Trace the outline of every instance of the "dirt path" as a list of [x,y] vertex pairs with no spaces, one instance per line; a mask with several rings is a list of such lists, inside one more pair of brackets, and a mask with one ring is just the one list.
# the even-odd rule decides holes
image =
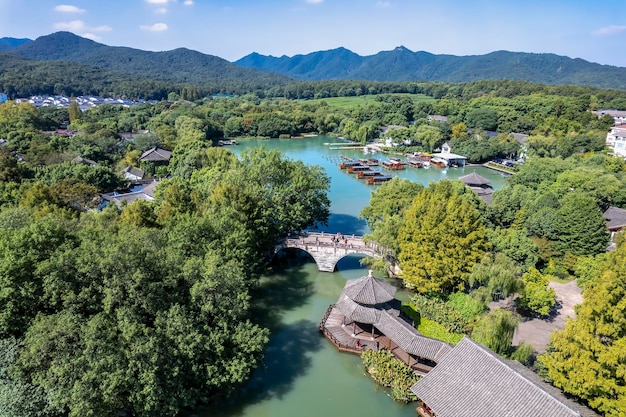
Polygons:
[[575,280],[564,284],[553,282],[550,283],[550,287],[554,288],[557,295],[557,314],[547,319],[533,319],[520,323],[515,333],[513,340],[514,347],[523,341],[531,344],[534,348],[536,352],[541,353],[545,351],[550,340],[550,336],[554,330],[565,328],[566,317],[575,317],[574,306],[582,302],[581,289],[577,286]]

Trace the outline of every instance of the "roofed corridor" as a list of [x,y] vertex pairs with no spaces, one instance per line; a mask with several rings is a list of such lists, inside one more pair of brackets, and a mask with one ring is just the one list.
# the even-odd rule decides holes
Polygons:
[[432,370],[433,366],[420,362],[421,358],[416,358],[405,351],[388,337],[383,334],[373,326],[368,326],[354,322],[354,321],[344,325],[344,316],[335,308],[335,304],[328,307],[326,319],[320,324],[320,330],[331,342],[338,350],[358,354],[365,350],[374,350],[387,349],[397,358],[410,367],[420,375],[424,375]]

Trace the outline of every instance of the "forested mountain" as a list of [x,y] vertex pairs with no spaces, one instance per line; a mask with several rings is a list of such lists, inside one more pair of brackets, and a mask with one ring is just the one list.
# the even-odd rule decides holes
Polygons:
[[0,38],[0,52],[3,51],[8,51],[16,47],[21,45],[32,41],[31,39],[25,38],[20,38],[2,37],[4,38]]
[[0,92],[6,93],[10,98],[25,97],[32,95],[46,94],[75,95],[97,95],[135,98],[154,99],[167,98],[169,91],[178,91],[181,87],[174,83],[147,79],[138,75],[117,73],[109,70],[72,63],[55,61],[51,62],[44,62],[23,58],[12,54],[0,52]]
[[605,88],[626,89],[626,68],[604,65],[553,54],[498,51],[483,55],[463,56],[437,55],[422,51],[414,52],[402,46],[389,51],[383,51],[371,56],[360,56],[344,48],[287,57],[264,56],[257,53],[249,54],[234,63],[243,67],[262,69],[283,74],[287,76],[310,81],[333,79],[355,79],[377,81],[423,81],[468,82],[485,79],[501,79],[522,80],[547,84],[560,84],[583,85]]
[[234,83],[247,86],[249,89],[264,88],[275,85],[284,85],[289,81],[287,77],[266,72],[243,68],[218,57],[183,48],[179,48],[171,51],[157,52],[146,51],[125,47],[108,46],[67,32],[59,32],[41,37],[13,49],[10,52],[24,57],[42,61],[67,61],[124,73],[140,75],[145,78],[204,86],[209,85],[230,85]]

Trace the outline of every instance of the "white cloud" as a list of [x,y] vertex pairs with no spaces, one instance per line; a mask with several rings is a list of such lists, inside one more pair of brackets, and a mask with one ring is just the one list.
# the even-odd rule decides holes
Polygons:
[[154,4],[166,4],[171,0],[146,0],[147,3]]
[[87,27],[86,26],[84,22],[80,20],[72,20],[74,21],[64,22],[58,22],[54,24],[54,28],[58,30],[65,30],[74,32],[78,32],[83,30]]
[[306,0],[307,3],[312,4],[319,4],[323,3],[324,0]]
[[101,36],[95,34],[89,33],[86,33],[82,34],[82,37],[90,39],[95,41],[99,41],[102,39]]
[[167,13],[167,9],[166,7],[162,7],[157,9],[156,8],[155,13],[160,14],[165,14]]
[[603,37],[604,36],[611,36],[619,34],[625,31],[626,31],[626,25],[611,25],[595,30],[592,34],[595,36]]
[[64,30],[77,33],[86,32],[86,34],[91,34],[88,32],[103,32],[112,31],[111,27],[104,25],[93,27],[86,25],[84,21],[80,20],[72,20],[74,21],[62,22],[58,22],[53,25],[54,29],[59,30]]
[[157,23],[151,26],[147,25],[141,25],[140,28],[145,31],[151,31],[155,32],[164,31],[168,29],[168,28],[167,24],[163,23]]
[[377,1],[376,6],[382,8],[390,7],[391,6],[391,2],[387,1]]
[[184,3],[184,5],[190,6],[194,4],[194,1],[192,0],[185,0]]
[[63,5],[58,5],[54,7],[54,11],[68,13],[81,13],[85,12],[85,10],[73,5],[67,5],[61,4]]

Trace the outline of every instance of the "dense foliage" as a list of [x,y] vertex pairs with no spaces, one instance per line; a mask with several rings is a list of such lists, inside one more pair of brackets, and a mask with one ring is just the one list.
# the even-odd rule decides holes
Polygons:
[[410,389],[420,378],[407,366],[398,359],[388,350],[383,349],[378,351],[370,350],[365,350],[361,356],[365,367],[367,371],[378,384],[390,388],[391,395],[394,400],[406,403],[417,400],[417,398]]
[[626,364],[626,277],[626,246],[622,245],[617,250],[609,254],[607,259],[602,264],[601,272],[588,281],[583,292],[584,302],[576,307],[576,319],[568,321],[564,330],[554,333],[548,352],[539,357],[549,378],[557,387],[586,401],[605,415],[612,417],[622,416],[626,407],[626,375],[624,371]]
[[444,180],[431,185],[417,196],[406,213],[404,222],[399,232],[399,257],[403,280],[407,286],[423,293],[434,292],[452,292],[463,288],[470,274],[472,266],[480,260],[490,245],[486,237],[486,230],[477,207],[477,197],[460,183]]
[[[123,183],[112,167],[134,161],[136,149],[116,136],[121,123],[145,122],[154,116],[150,107],[130,110],[105,106],[83,113],[73,122],[82,132],[72,138],[61,135],[43,135],[40,129],[50,123],[47,112],[11,103],[0,105],[0,130],[8,139],[1,152],[0,215],[0,409],[3,415],[44,416],[117,416],[121,413],[138,416],[175,415],[235,390],[261,362],[269,331],[257,324],[251,313],[251,291],[278,236],[326,221],[329,213],[328,178],[321,169],[286,159],[277,152],[260,149],[236,157],[224,149],[210,147],[209,129],[202,120],[181,115],[172,119],[172,130],[160,126],[159,131],[172,135],[159,139],[174,146],[174,155],[185,152],[190,156],[173,159],[174,176],[159,183],[153,201],[140,200],[118,209],[113,203],[102,211],[87,211],[100,191],[109,191]],[[98,159],[98,166],[70,161],[77,153]],[[12,150],[25,151],[26,160],[41,161],[42,167],[16,161]]]

